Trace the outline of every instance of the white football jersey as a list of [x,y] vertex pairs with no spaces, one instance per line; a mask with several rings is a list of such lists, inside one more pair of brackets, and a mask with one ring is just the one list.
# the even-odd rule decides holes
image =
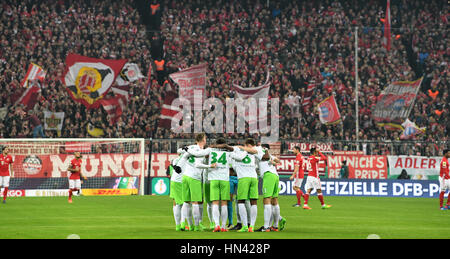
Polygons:
[[253,178],[257,178],[256,167],[256,158],[255,156],[244,151],[240,151],[245,153],[247,155],[241,160],[236,160],[232,163],[234,171],[236,172],[238,179],[244,178],[247,177]]
[[247,154],[240,152],[239,148],[235,147],[233,152],[229,152],[224,150],[218,149],[211,149],[208,160],[208,165],[216,163],[216,168],[210,168],[208,174],[208,180],[218,180],[229,181],[229,174],[230,164],[233,159],[240,160],[244,159]]

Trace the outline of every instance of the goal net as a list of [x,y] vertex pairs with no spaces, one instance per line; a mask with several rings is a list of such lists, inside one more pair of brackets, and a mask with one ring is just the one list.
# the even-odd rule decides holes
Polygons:
[[10,180],[9,190],[22,193],[29,192],[28,196],[54,196],[67,194],[68,187],[68,179],[71,173],[67,170],[74,156],[74,152],[79,151],[82,156],[81,173],[88,178],[82,181],[82,193],[86,195],[105,195],[144,194],[144,178],[146,162],[144,139],[0,139],[0,152],[7,146],[13,159],[13,173]]

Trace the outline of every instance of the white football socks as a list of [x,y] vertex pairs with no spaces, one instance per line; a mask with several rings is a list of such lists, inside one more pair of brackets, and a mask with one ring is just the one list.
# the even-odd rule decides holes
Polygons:
[[264,228],[269,228],[270,226],[270,222],[272,214],[272,205],[270,204],[265,204],[264,207]]
[[222,225],[221,226],[222,228],[226,228],[226,224],[228,217],[228,206],[226,205],[222,205],[221,210],[221,221]]
[[177,203],[174,207],[173,205],[173,210],[174,218],[176,225],[179,225],[181,222],[181,213],[182,215],[181,210],[182,206],[178,204]]

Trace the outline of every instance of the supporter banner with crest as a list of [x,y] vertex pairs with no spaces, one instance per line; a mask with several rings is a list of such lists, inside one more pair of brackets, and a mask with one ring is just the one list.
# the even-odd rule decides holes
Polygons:
[[412,108],[421,84],[423,77],[415,81],[404,81],[392,82],[387,88],[383,90],[373,111],[373,117],[377,124],[389,130],[403,129],[401,125],[408,117]]
[[56,112],[44,111],[44,126],[45,130],[54,130],[61,131],[62,129],[65,113],[63,112]]
[[92,58],[70,53],[66,58],[66,67],[63,80],[69,94],[74,101],[84,104],[88,109],[100,107],[100,101],[106,95],[122,70],[127,61],[126,59],[116,60],[111,60]]
[[330,96],[320,103],[318,104],[319,116],[320,122],[323,124],[333,124],[337,123],[341,121],[341,116],[335,100],[334,96]]
[[132,82],[136,81],[140,79],[145,78],[142,74],[140,70],[138,65],[134,63],[126,63],[120,73],[116,80],[117,85],[121,86],[128,85]]

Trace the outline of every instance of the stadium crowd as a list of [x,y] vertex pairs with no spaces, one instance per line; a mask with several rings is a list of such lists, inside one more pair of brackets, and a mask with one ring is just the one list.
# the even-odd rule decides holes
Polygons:
[[[419,127],[426,127],[426,133],[417,138],[424,141],[448,140],[450,128],[448,107],[449,103],[449,66],[447,62],[450,52],[447,35],[449,7],[443,1],[391,0],[392,44],[390,52],[382,46],[386,1],[294,1],[282,0],[276,1],[251,0],[238,1],[162,0],[143,1],[151,14],[144,19],[133,3],[125,0],[103,1],[74,1],[70,0],[32,1],[7,0],[1,2],[0,19],[0,107],[10,107],[0,127],[0,137],[33,137],[33,129],[43,123],[43,110],[64,111],[66,115],[61,137],[90,137],[87,129],[88,123],[103,129],[106,137],[187,138],[192,136],[174,134],[171,130],[158,127],[160,111],[168,85],[165,80],[170,73],[204,62],[208,63],[207,97],[227,98],[235,96],[230,87],[233,81],[244,87],[259,86],[265,81],[266,70],[270,70],[272,83],[269,96],[281,98],[280,117],[280,139],[318,139],[355,140],[354,26],[359,28],[359,74],[360,140],[397,140],[402,132],[391,132],[375,125],[371,113],[383,88],[390,82],[398,80],[415,80],[423,76],[423,82],[410,117]],[[137,63],[145,74],[155,58],[165,60],[164,73],[157,73],[153,67],[150,91],[146,94],[147,79],[133,83],[128,104],[117,125],[110,125],[106,113],[102,109],[88,110],[70,98],[61,80],[65,65],[65,56],[71,52],[98,58],[126,58],[131,62]],[[47,72],[39,101],[31,112],[25,112],[23,108],[12,105],[11,97],[18,89],[30,62],[41,65]],[[335,95],[342,118],[342,124],[327,126],[320,123],[317,112],[313,107],[330,95]],[[315,86],[310,106],[304,106],[304,98],[309,85]],[[59,136],[55,131],[44,131],[46,138]],[[231,134],[230,138],[245,138],[249,135]],[[150,10],[150,4],[158,9]],[[144,24],[150,20],[150,27]]]

